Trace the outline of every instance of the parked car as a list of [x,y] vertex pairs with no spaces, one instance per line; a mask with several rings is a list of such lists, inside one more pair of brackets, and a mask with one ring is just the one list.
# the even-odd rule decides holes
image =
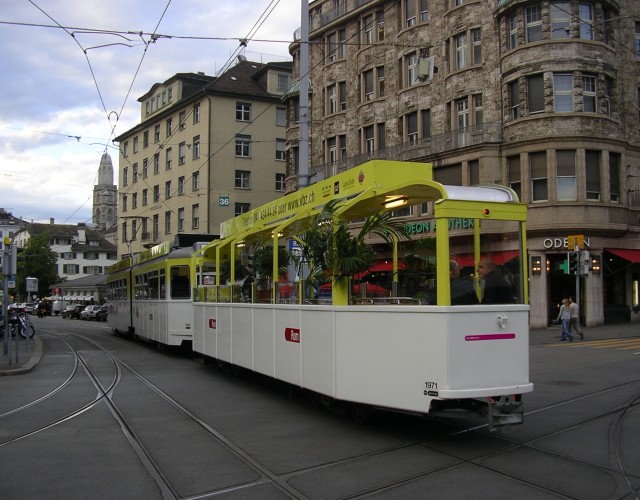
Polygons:
[[79,319],[85,320],[89,320],[94,319],[94,316],[92,316],[97,310],[101,306],[97,305],[88,305],[82,310],[80,314]]
[[85,308],[85,306],[80,304],[73,304],[68,306],[62,311],[61,315],[63,319],[67,318],[71,319],[75,318],[78,319],[80,318],[80,314]]
[[95,313],[95,320],[98,321],[107,321],[108,315],[108,306],[106,305],[102,305]]
[[36,305],[35,303],[23,303],[19,305],[19,308],[24,310],[25,312],[29,314],[33,314],[35,309]]

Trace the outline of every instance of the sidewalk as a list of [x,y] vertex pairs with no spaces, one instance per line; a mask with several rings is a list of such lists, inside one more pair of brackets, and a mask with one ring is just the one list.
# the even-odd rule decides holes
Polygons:
[[[631,322],[627,323],[621,323],[602,325],[591,327],[580,326],[584,334],[584,339],[580,342],[587,342],[591,340],[604,339],[611,339],[632,337],[636,337],[640,336],[640,322]],[[561,335],[561,329],[560,325],[554,325],[546,328],[530,330],[530,345],[536,345],[551,342],[557,342]],[[575,335],[574,340],[580,341]]]
[[[37,333],[32,339],[26,340],[21,338],[17,339],[13,338],[11,344],[11,357],[12,363],[9,365],[9,356],[4,354],[4,338],[0,338],[0,376],[7,375],[18,375],[30,372],[39,362],[42,356],[43,350],[43,344]],[[15,362],[15,342],[18,342],[18,363]]]

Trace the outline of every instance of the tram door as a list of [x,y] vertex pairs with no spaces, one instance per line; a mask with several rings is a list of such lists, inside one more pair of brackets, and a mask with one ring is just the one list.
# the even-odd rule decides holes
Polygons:
[[[547,260],[547,282],[548,304],[548,325],[553,324],[557,318],[559,313],[559,309],[563,298],[576,297],[576,277],[565,272],[568,266],[567,259],[567,253],[561,253],[559,254],[549,254],[546,256]],[[579,303],[583,304],[584,290],[582,281],[580,284],[580,294]],[[582,316],[584,307],[580,307],[580,315]],[[581,316],[580,321],[584,325],[584,320]]]

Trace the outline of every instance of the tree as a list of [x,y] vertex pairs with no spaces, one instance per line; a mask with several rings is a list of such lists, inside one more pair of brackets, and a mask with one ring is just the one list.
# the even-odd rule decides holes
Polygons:
[[[251,264],[254,270],[257,274],[257,280],[260,282],[266,282],[272,278],[273,270],[273,241],[271,241],[257,243],[252,246],[250,251],[251,257]],[[278,277],[280,278],[285,276],[287,272],[287,267],[289,263],[289,253],[285,247],[278,246]]]
[[336,276],[350,276],[369,269],[376,259],[376,253],[366,241],[367,236],[377,235],[390,244],[396,239],[401,239],[405,237],[404,229],[402,224],[393,220],[391,212],[379,212],[366,218],[360,230],[353,234],[349,228],[349,220],[344,220],[337,216],[338,202],[332,201],[327,204],[309,229],[299,237],[303,256],[310,264],[310,268],[328,272]]
[[51,237],[46,233],[35,235],[29,238],[22,253],[24,257],[24,270],[20,271],[17,277],[17,285],[19,294],[24,294],[26,289],[25,283],[27,277],[34,277],[38,279],[38,296],[43,297],[49,295],[49,286],[54,284],[60,281],[56,267],[58,257],[57,253],[51,250],[50,245]]

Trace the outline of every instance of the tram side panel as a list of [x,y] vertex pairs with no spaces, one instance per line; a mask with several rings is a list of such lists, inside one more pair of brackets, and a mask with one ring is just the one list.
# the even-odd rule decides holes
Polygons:
[[194,314],[192,301],[165,301],[146,300],[134,302],[133,324],[136,336],[165,345],[179,346],[185,341],[191,341],[193,337]]
[[109,309],[107,319],[107,323],[113,332],[128,333],[130,328],[131,316],[130,317],[131,310],[129,301],[127,300],[113,299],[109,301]]
[[[426,412],[432,399],[484,399],[488,397],[530,392],[533,388],[528,379],[528,310],[526,306],[506,306],[499,311],[472,307],[454,310],[447,307],[434,307],[428,312],[414,310],[410,307],[395,311],[357,312],[346,311],[336,315],[336,372],[337,398],[352,401],[413,411]],[[508,316],[503,328],[497,324],[497,319]]]
[[428,412],[430,399],[425,393],[426,382],[438,381],[441,385],[446,381],[448,353],[447,315],[440,312],[438,308],[407,306],[376,307],[366,306],[356,310],[337,311],[336,316],[336,397],[343,400],[422,413]]
[[[527,306],[505,306],[500,311],[474,307],[464,308],[399,306],[338,308],[318,306],[263,306],[198,304],[194,347],[195,351],[337,399],[422,413],[428,412],[431,399],[466,399],[525,393],[533,390],[528,378]],[[508,316],[504,328],[496,322],[503,316]]]
[[297,306],[288,306],[221,304],[195,303],[195,326],[193,347],[194,351],[304,388],[335,397],[335,351],[334,312],[332,307],[308,306],[302,309]]
[[491,388],[493,396],[509,395],[529,392],[534,389],[529,380],[529,308],[525,305],[502,305],[477,313],[472,306],[470,311],[449,315],[449,350],[448,385],[440,394],[450,398],[466,398],[487,395],[485,388]]

